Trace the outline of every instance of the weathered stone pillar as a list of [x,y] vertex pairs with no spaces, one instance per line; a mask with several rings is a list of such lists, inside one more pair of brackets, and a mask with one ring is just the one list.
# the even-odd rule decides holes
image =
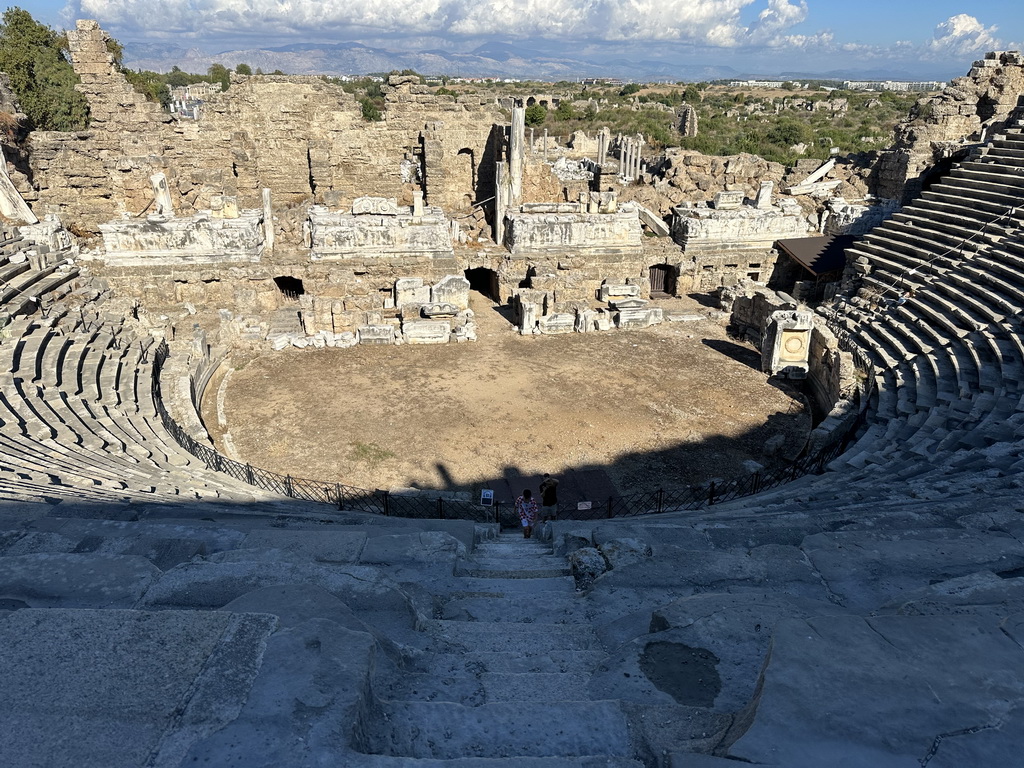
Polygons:
[[174,213],[172,201],[165,173],[159,172],[150,176],[156,207],[156,214],[164,216],[173,217]]
[[547,162],[548,156],[548,131],[545,127],[543,138],[543,158],[544,162]]
[[264,252],[269,255],[273,253],[275,232],[274,227],[272,205],[272,193],[270,188],[262,188],[262,198],[264,222]]
[[524,165],[525,121],[525,107],[513,107],[512,111],[511,128],[509,139],[509,179],[511,196],[508,202],[512,205],[519,205],[522,200],[522,192]]
[[602,166],[605,164],[607,159],[608,141],[609,136],[606,128],[602,128],[598,133],[598,144],[597,165]]
[[635,152],[633,173],[632,175],[634,179],[640,178],[642,151],[645,141],[641,134],[637,134],[635,145]]
[[499,161],[495,167],[495,189],[494,210],[493,237],[496,244],[502,244],[504,235],[504,217],[506,208],[508,204],[508,177],[504,163]]

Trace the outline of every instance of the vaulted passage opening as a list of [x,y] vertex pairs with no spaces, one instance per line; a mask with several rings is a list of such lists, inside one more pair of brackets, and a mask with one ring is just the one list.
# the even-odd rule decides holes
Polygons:
[[274,278],[274,282],[281,294],[286,298],[292,300],[296,300],[305,293],[303,283],[301,279],[290,276],[279,276]]
[[500,294],[498,276],[495,271],[487,268],[480,267],[465,270],[465,277],[470,283],[470,289],[478,292],[495,302],[500,302]]

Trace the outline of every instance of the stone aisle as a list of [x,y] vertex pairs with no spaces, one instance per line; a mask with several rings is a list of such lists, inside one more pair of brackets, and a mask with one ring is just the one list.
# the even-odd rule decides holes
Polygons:
[[640,767],[633,759],[627,720],[617,701],[592,701],[586,692],[592,671],[605,655],[583,612],[583,598],[576,591],[566,560],[552,554],[550,545],[537,539],[525,540],[518,531],[483,542],[458,566],[448,594],[437,595],[435,618],[424,627],[427,640],[421,658],[377,691],[382,708],[365,728],[367,753],[430,761],[502,759],[512,765]]

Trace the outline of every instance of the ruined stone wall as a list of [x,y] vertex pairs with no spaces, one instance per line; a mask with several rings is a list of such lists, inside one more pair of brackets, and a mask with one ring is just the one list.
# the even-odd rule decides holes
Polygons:
[[[710,156],[693,150],[669,149],[654,169],[644,174],[640,183],[625,187],[620,194],[620,200],[634,200],[663,216],[669,215],[673,207],[685,202],[699,202],[709,200],[721,191],[742,191],[747,198],[754,199],[762,182],[774,181],[776,189],[797,183],[821,165],[821,161],[809,159],[800,161],[791,169],[754,155]],[[852,200],[861,200],[868,192],[874,157],[867,155],[852,155],[840,158],[828,177],[842,182],[833,194]]]
[[1019,106],[1024,90],[1024,56],[1019,52],[993,52],[974,64],[968,75],[956,79],[940,93],[920,100],[913,116],[895,128],[893,148],[882,156],[878,165],[876,196],[907,202],[918,195],[929,171],[943,161],[959,156],[969,144],[981,141],[983,130],[989,138],[1004,125],[1012,112]]
[[90,130],[76,133],[36,133],[31,137],[32,175],[42,213],[55,213],[83,229],[95,231],[99,224],[123,214],[139,215],[152,201],[149,176],[164,171],[175,195],[175,212],[182,216],[207,207],[213,195],[237,195],[240,207],[258,207],[262,187],[269,187],[279,208],[307,201],[339,208],[361,195],[392,197],[409,204],[414,190],[423,188],[429,203],[453,210],[476,198],[479,190],[493,186],[493,169],[487,162],[493,124],[502,118],[494,103],[437,97],[405,78],[393,78],[386,90],[385,119],[368,124],[354,96],[316,77],[236,76],[227,92],[213,95],[204,103],[199,120],[175,119],[133,91],[116,68],[106,48],[107,34],[93,22],[84,20],[68,33],[73,63],[82,80],[81,90],[88,98],[93,119]]

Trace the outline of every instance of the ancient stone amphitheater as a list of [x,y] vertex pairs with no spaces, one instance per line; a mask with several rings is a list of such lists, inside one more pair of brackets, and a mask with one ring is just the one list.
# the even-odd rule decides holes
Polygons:
[[10,319],[3,332],[0,401],[0,644],[4,766],[728,766],[1007,766],[1019,764],[1024,735],[1024,509],[1021,499],[1024,360],[1024,133],[1016,117],[850,251],[849,277],[862,287],[824,310],[874,362],[878,379],[866,428],[848,451],[823,470],[759,495],[698,511],[609,520],[548,522],[533,540],[470,520],[407,520],[287,499],[230,477],[181,448],[162,414],[182,408],[161,398],[174,382],[197,387],[208,372],[167,365],[154,377],[165,350],[99,281],[79,281],[80,264],[45,258],[50,247],[13,226],[3,230],[0,304]]

